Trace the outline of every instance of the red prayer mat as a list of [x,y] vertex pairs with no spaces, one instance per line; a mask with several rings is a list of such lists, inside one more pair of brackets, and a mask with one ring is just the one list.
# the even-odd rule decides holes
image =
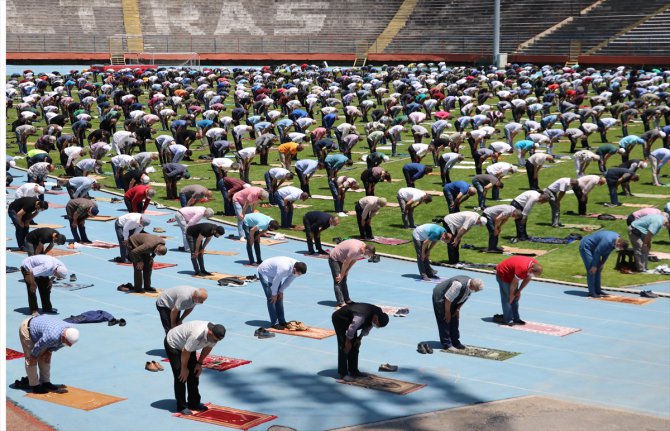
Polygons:
[[[177,264],[166,263],[154,262],[152,266],[152,269],[158,270],[160,269],[177,266]],[[133,266],[133,264],[131,263],[117,263],[117,265],[126,266]]]
[[8,348],[6,348],[6,360],[11,360],[21,358],[23,358],[25,355],[21,352]]
[[565,327],[554,325],[535,322],[526,322],[526,325],[516,325],[512,326],[502,325],[498,325],[504,328],[508,328],[523,331],[537,333],[547,335],[563,337],[564,336],[581,331],[582,329]]
[[209,409],[203,412],[196,412],[192,415],[184,415],[180,413],[173,414],[173,416],[227,427],[242,430],[247,430],[266,422],[277,419],[277,416],[235,409],[228,407],[219,406],[210,403],[206,404]]
[[315,339],[324,339],[329,337],[335,335],[335,331],[327,329],[312,327],[308,327],[307,331],[299,331],[279,330],[272,328],[267,328],[268,331],[282,334],[291,335]]
[[[252,361],[241,359],[226,357],[224,356],[208,355],[203,364],[203,368],[211,369],[219,371],[223,371],[234,368],[251,363]],[[169,362],[168,357],[162,361],[165,362]]]
[[144,211],[144,214],[147,215],[159,216],[166,215],[170,214],[170,212],[157,211],[149,210],[148,209]]

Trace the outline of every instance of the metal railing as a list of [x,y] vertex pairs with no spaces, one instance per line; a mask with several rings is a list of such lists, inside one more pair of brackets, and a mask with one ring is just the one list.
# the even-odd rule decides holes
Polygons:
[[[351,38],[333,34],[321,34],[315,38],[233,36],[144,35],[144,45],[152,47],[152,52],[173,53],[183,52],[248,54],[253,53],[335,53],[356,54],[359,44],[368,44],[370,54],[378,53],[374,37],[367,38]],[[92,36],[84,38],[77,34],[9,34],[7,36],[6,51],[11,52],[83,52],[110,53],[109,36]],[[489,55],[492,51],[492,37],[484,36],[436,37],[425,36],[421,37],[396,37],[383,53],[440,54],[463,53]],[[637,42],[615,47],[617,55],[670,55],[670,44],[659,43],[657,37],[638,38]],[[586,46],[603,41],[603,37],[593,37],[554,39],[548,44],[542,46],[543,55],[568,55],[571,40],[579,40]],[[522,38],[503,34],[501,45],[501,52],[513,53],[518,45],[523,42]],[[612,48],[606,50],[611,53]]]

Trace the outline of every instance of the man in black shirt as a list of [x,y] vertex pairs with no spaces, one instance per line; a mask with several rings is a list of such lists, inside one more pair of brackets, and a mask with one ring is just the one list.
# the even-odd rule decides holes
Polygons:
[[25,238],[29,231],[29,227],[31,222],[41,210],[47,210],[49,205],[47,201],[41,201],[36,197],[24,197],[15,200],[8,206],[7,213],[15,227],[17,244],[21,250],[24,246]]
[[193,265],[196,276],[201,275],[208,276],[213,274],[205,270],[204,259],[204,254],[205,248],[212,238],[213,236],[218,238],[225,232],[223,227],[212,223],[200,223],[190,226],[186,231],[186,237],[191,253],[191,261]]
[[[332,316],[332,320],[336,333],[338,345],[338,373],[343,380],[348,381],[352,381],[362,376],[358,366],[359,351],[361,343],[362,337],[368,335],[373,326],[378,328],[387,326],[389,320],[389,316],[383,312],[380,308],[374,305],[365,303],[352,303],[335,311]],[[359,336],[358,334],[359,329],[361,331]]]
[[146,184],[141,180],[143,180],[144,174],[142,170],[138,167],[137,167],[128,170],[128,171],[123,173],[121,177],[121,181],[123,188],[124,192],[126,192],[131,188],[136,185],[141,184]]
[[609,190],[610,198],[610,203],[605,203],[605,206],[611,207],[621,205],[618,200],[618,194],[617,189],[620,185],[626,191],[630,194],[629,182],[639,180],[639,176],[631,169],[621,168],[609,168],[604,175]]
[[313,255],[314,254],[314,244],[316,244],[316,249],[318,253],[323,255],[327,254],[322,248],[320,236],[321,232],[332,226],[337,226],[339,223],[339,218],[328,213],[317,211],[312,211],[305,214],[303,218],[303,223],[307,240],[308,254]]
[[50,228],[38,228],[27,234],[25,238],[24,250],[27,252],[28,256],[32,256],[38,254],[48,254],[55,244],[62,245],[66,242],[66,237],[58,232],[57,230]]

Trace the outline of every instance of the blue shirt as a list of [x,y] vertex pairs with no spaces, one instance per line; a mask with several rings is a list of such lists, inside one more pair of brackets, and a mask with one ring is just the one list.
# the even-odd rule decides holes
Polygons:
[[634,135],[628,135],[620,140],[619,145],[620,147],[625,148],[632,145],[639,144],[644,145],[645,143],[646,142],[639,137]]
[[32,318],[29,323],[29,332],[31,338],[35,343],[31,353],[31,357],[37,357],[46,350],[53,352],[58,350],[63,347],[61,338],[65,330],[73,327],[73,325],[53,317],[44,315],[40,315]]
[[206,127],[211,127],[214,123],[213,121],[206,119],[205,120],[201,120],[196,123],[196,126],[201,129],[208,128]]
[[403,166],[403,171],[411,175],[411,180],[417,180],[421,178],[425,175],[426,165],[419,163],[408,163]]
[[514,144],[514,147],[518,150],[528,150],[534,147],[534,142],[530,140],[521,140]]
[[449,193],[453,196],[457,196],[459,193],[463,194],[467,194],[468,190],[470,186],[467,182],[459,180],[449,183],[444,186],[444,192]]
[[338,170],[342,168],[346,163],[349,159],[345,156],[341,154],[333,154],[325,157],[324,162],[325,166],[330,169],[334,170]]
[[650,233],[655,236],[660,230],[663,226],[665,219],[664,215],[658,214],[651,214],[640,218],[631,223],[632,227],[638,230],[644,235]]
[[263,231],[268,229],[270,223],[273,219],[266,215],[259,213],[250,213],[246,214],[243,220],[243,225],[247,226],[248,228],[257,227],[259,231]]
[[309,175],[315,172],[318,166],[318,162],[314,160],[307,159],[303,159],[295,163],[296,171],[300,171],[301,175]]
[[433,223],[429,223],[418,226],[414,231],[413,237],[419,241],[423,241],[427,240],[434,241],[438,241],[446,231],[444,227],[438,225]]
[[73,194],[73,198],[77,198],[81,197],[90,190],[92,185],[97,181],[89,177],[79,176],[81,177],[76,177],[70,178],[68,182],[70,186],[76,189]]
[[601,231],[584,237],[583,237],[580,243],[580,252],[586,268],[597,267],[604,264],[610,254],[615,248],[615,240],[621,236],[617,233],[612,231]]

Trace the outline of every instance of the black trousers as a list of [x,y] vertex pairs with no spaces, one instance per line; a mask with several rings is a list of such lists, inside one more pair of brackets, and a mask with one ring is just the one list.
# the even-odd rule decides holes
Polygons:
[[588,200],[588,196],[583,193],[580,186],[577,184],[571,184],[572,189],[576,198],[578,202],[578,215],[586,215],[587,206]]
[[[39,292],[43,312],[49,312],[53,310],[52,304],[50,300],[51,289],[50,278],[48,277],[35,277],[35,281],[37,286],[37,292]],[[31,292],[29,283],[26,281],[29,309],[31,313],[38,312],[37,293],[35,292]],[[28,272],[21,267],[21,271],[25,278],[25,276]]]
[[171,313],[171,309],[166,307],[161,307],[157,305],[156,306],[157,310],[158,310],[161,322],[166,334],[168,333],[168,332],[171,328],[171,321],[170,317]]
[[313,254],[316,246],[316,252],[324,254],[325,252],[322,247],[320,235],[321,235],[321,231],[317,228],[312,228],[312,227],[306,217],[303,217],[303,224],[305,229],[308,251],[311,254]]
[[342,308],[333,313],[332,318],[333,325],[335,330],[338,344],[338,374],[342,377],[349,375],[355,376],[360,373],[358,366],[359,354],[359,346],[354,346],[352,340],[352,347],[348,353],[344,353],[344,349],[346,340],[346,332],[351,322],[351,321],[344,316],[344,313],[339,313],[346,308]]
[[[370,239],[374,238],[372,231],[371,224],[370,222],[371,218],[369,217],[364,220],[362,217],[363,209],[361,205],[357,201],[355,208],[359,232],[361,239]],[[365,221],[368,224],[364,224]]]
[[[174,391],[177,404],[177,411],[181,411],[188,407],[195,408],[199,406],[201,402],[201,397],[199,391],[199,378],[195,376],[195,370],[197,362],[196,353],[191,351],[187,366],[189,373],[185,383],[179,382],[179,376],[181,372],[181,351],[171,347],[165,337],[164,342],[164,347],[167,354],[174,378]],[[188,392],[188,403],[187,400],[187,390]]]
[[[142,255],[139,261],[133,261],[134,279],[134,291],[141,291],[143,288],[148,290],[151,286],[151,278],[152,272],[153,258],[149,255]],[[144,266],[141,270],[136,267],[139,262],[143,262]]]

